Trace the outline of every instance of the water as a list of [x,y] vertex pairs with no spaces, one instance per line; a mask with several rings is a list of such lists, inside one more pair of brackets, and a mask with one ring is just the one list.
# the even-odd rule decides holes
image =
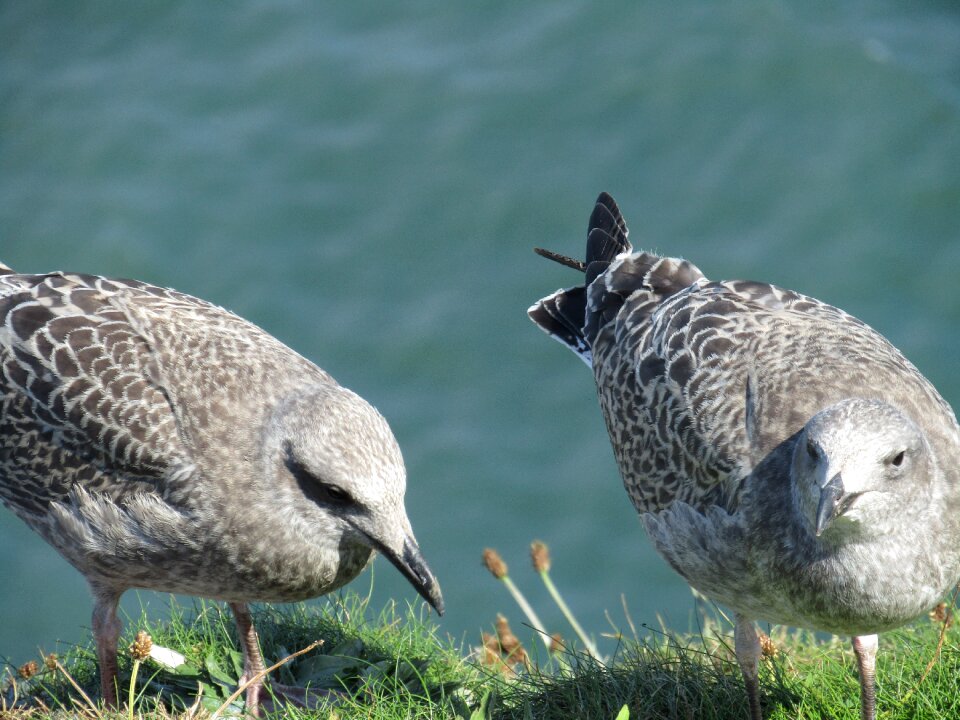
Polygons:
[[[692,258],[710,277],[772,280],[842,306],[883,331],[922,369],[955,406],[960,404],[960,289],[960,10],[951,2],[857,2],[611,3],[547,0],[523,3],[337,3],[125,4],[3,3],[0,7],[0,259],[21,271],[78,270],[143,279],[208,298],[257,322],[375,403],[389,419],[403,447],[410,476],[407,507],[448,603],[442,629],[474,643],[499,610],[520,625],[519,610],[479,564],[483,547],[498,547],[550,627],[568,633],[527,564],[526,546],[537,537],[552,545],[555,579],[585,626],[597,634],[623,622],[622,594],[635,621],[687,629],[694,604],[687,588],[652,551],[619,483],[587,369],[525,319],[527,305],[576,276],[533,255],[535,243],[576,254],[597,192],[608,189],[620,201],[638,245]],[[16,662],[88,637],[90,600],[82,578],[8,511],[0,509],[0,654]],[[390,565],[377,561],[373,602],[416,597]],[[143,594],[153,613],[161,616],[166,597]],[[131,592],[123,606],[136,614],[139,599]]]

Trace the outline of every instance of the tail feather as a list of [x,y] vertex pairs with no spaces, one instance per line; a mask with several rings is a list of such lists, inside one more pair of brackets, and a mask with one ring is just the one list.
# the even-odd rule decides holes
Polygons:
[[595,278],[602,273],[617,256],[628,252],[633,248],[628,240],[629,230],[617,204],[609,194],[602,192],[598,198],[589,221],[586,251],[586,285],[592,283]]
[[[619,247],[614,255],[630,248],[628,240],[629,230],[622,214],[615,200],[607,192],[601,192],[597,199],[588,224],[588,234],[594,230],[602,230],[617,242]],[[588,260],[604,259],[597,255],[591,256],[588,248]]]
[[601,329],[616,317],[626,300],[638,290],[650,293],[650,307],[654,308],[666,298],[677,293],[703,277],[699,269],[687,261],[642,252],[631,255],[632,247],[628,240],[629,230],[617,204],[609,194],[603,192],[598,197],[589,221],[585,260],[584,264],[553,252],[537,250],[540,254],[568,266],[585,272],[585,284],[556,292],[534,304],[528,311],[529,316],[543,330],[578,354],[588,365],[592,363],[592,345]]

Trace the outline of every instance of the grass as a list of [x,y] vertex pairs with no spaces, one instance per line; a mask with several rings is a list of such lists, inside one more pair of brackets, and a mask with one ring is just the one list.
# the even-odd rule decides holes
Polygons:
[[[631,718],[727,720],[748,717],[742,681],[732,653],[732,634],[679,636],[652,632],[644,642],[625,641],[610,663],[589,662],[585,656],[569,673],[549,674],[534,671],[519,678],[502,691],[502,703],[491,717],[506,720],[534,718],[614,718],[621,706],[628,705]],[[776,656],[765,658],[761,668],[761,689],[765,717],[775,720],[821,720],[831,718],[855,720],[859,718],[859,688],[852,651],[846,642],[836,640],[822,641],[809,632],[775,633]],[[878,717],[890,719],[960,718],[960,698],[955,690],[960,673],[960,654],[955,631],[949,631],[940,655],[929,674],[921,681],[938,642],[939,626],[923,621],[882,637],[878,668]]]
[[[732,651],[732,628],[723,615],[708,606],[698,632],[680,635],[644,626],[638,632],[627,615],[627,633],[613,632],[615,649],[609,658],[585,647],[548,652],[538,643],[527,652],[504,620],[475,649],[441,638],[422,605],[400,609],[394,604],[374,613],[366,598],[349,593],[319,606],[261,607],[254,612],[265,657],[272,664],[320,640],[319,646],[284,663],[271,677],[280,682],[334,692],[330,698],[315,696],[321,705],[311,710],[287,708],[276,717],[309,720],[322,718],[380,720],[441,718],[455,720],[512,720],[743,719],[747,714],[743,685]],[[10,665],[0,683],[0,720],[42,720],[77,716],[88,720],[200,718],[240,716],[243,702],[230,699],[243,668],[230,613],[216,603],[200,602],[190,609],[174,605],[169,621],[128,620],[121,648],[130,645],[138,631],[147,631],[154,645],[182,652],[186,662],[173,672],[150,658],[139,660],[122,651],[118,695],[134,702],[119,712],[108,712],[94,703],[99,693],[93,647],[75,646],[54,662],[38,657],[34,674],[26,680]],[[765,716],[774,720],[859,719],[859,687],[850,643],[778,628],[765,646],[761,685]],[[879,717],[888,720],[960,717],[960,650],[956,628],[935,620],[924,620],[882,637],[877,669]],[[944,632],[941,652],[936,654],[942,628]]]
[[[426,610],[408,608],[403,616],[394,604],[371,616],[367,599],[351,593],[321,606],[260,607],[253,611],[265,658],[270,664],[320,640],[318,647],[282,665],[270,676],[281,683],[312,687],[321,706],[311,712],[285,708],[283,718],[328,718],[334,708],[339,718],[427,718],[456,717],[467,704],[466,678],[472,671],[451,641],[438,639],[435,626],[426,621]],[[124,623],[128,629],[119,647],[130,645],[136,632],[147,632],[154,646],[175,649],[186,659],[174,672],[150,659],[134,660],[128,652],[120,654],[119,695],[125,702],[132,692],[135,717],[162,718],[185,716],[208,717],[220,708],[224,716],[242,714],[242,698],[223,706],[236,689],[243,667],[230,612],[218,604],[200,601],[191,609],[180,607],[172,598],[171,617],[164,623],[152,623],[145,617]],[[1,720],[35,720],[78,715],[89,718],[127,718],[131,712],[111,713],[84,698],[97,698],[100,689],[93,646],[76,646],[52,662],[40,657],[34,664],[36,673],[24,680],[18,669],[8,665],[5,687],[0,694]],[[320,695],[324,691],[332,691],[333,703]]]

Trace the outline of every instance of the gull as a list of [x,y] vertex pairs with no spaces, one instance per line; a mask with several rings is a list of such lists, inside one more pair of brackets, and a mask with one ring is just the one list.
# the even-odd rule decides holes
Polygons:
[[[19,274],[0,264],[0,500],[63,555],[88,581],[94,600],[92,621],[105,703],[116,707],[117,644],[122,627],[116,611],[121,594],[133,587],[227,601],[234,614],[244,655],[244,683],[265,669],[248,602],[295,602],[329,593],[355,578],[380,551],[439,613],[444,612],[441,591],[418,546],[404,507],[406,475],[400,449],[384,417],[361,397],[337,384],[331,376],[256,326],[201,299],[141,282],[70,273]],[[259,679],[246,690],[247,711],[256,715],[263,687]]]
[[593,370],[601,409],[624,485],[657,551],[691,586],[735,611],[735,651],[745,682],[751,719],[760,720],[756,619],[851,636],[860,676],[862,719],[874,720],[877,634],[911,621],[933,607],[957,581],[960,570],[960,434],[954,413],[928,380],[884,337],[846,312],[799,293],[763,283],[743,281],[711,282],[690,261],[633,251],[623,217],[612,197],[602,192],[590,217],[585,262],[537,248],[538,253],[584,273],[584,284],[552,293],[527,311],[538,326],[580,356]]

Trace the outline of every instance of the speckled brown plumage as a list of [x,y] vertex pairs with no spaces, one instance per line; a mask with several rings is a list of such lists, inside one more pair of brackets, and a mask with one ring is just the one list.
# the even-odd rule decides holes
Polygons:
[[406,475],[398,446],[384,419],[360,397],[341,387],[325,372],[249,322],[197,298],[140,282],[76,274],[21,275],[3,267],[0,277],[0,500],[62,553],[90,582],[96,601],[93,623],[101,659],[105,698],[113,700],[109,665],[115,664],[116,603],[124,589],[136,587],[223,599],[242,609],[248,601],[296,601],[329,592],[352,579],[367,565],[376,549],[384,552],[432,604],[442,609],[439,591],[417,548],[403,505]]
[[[584,359],[594,372],[600,404],[624,485],[658,551],[694,586],[738,612],[738,649],[749,685],[755,672],[755,643],[746,629],[752,617],[857,636],[858,659],[872,647],[864,638],[911,620],[936,602],[960,575],[960,429],[948,404],[910,362],[881,335],[843,311],[809,297],[768,284],[742,281],[711,282],[690,262],[632,250],[623,218],[612,197],[600,195],[590,221],[585,262],[560,261],[585,271],[585,284],[549,295],[528,310],[533,321]],[[864,681],[865,717],[873,711]],[[751,692],[752,713],[760,716],[755,692]]]

